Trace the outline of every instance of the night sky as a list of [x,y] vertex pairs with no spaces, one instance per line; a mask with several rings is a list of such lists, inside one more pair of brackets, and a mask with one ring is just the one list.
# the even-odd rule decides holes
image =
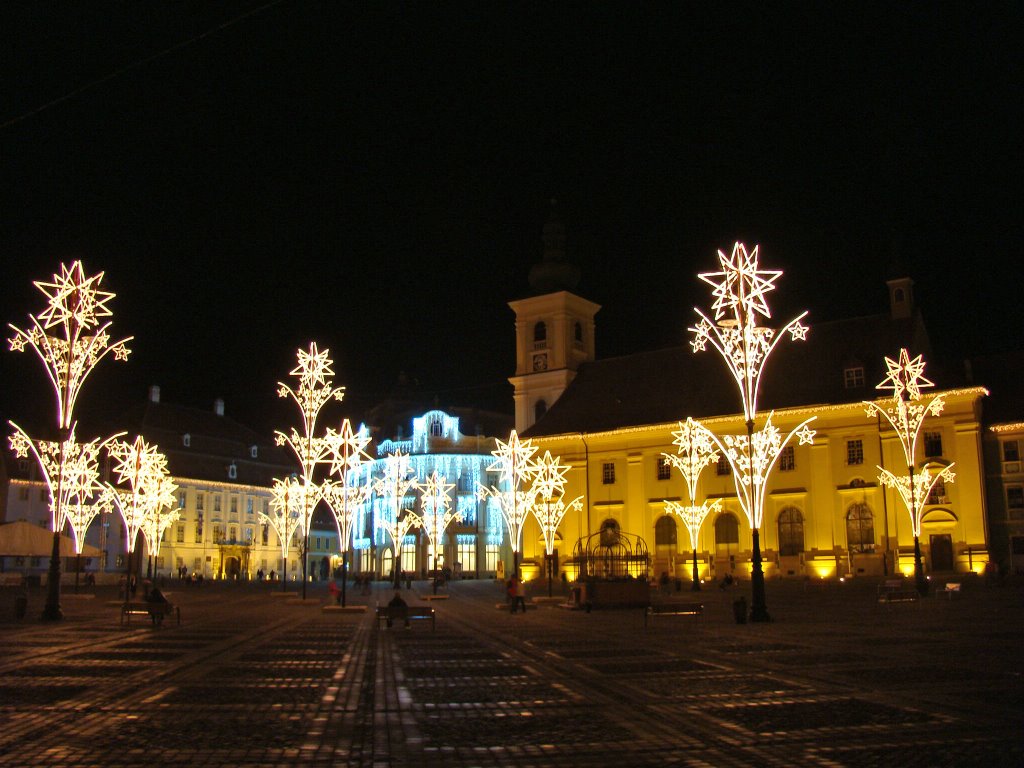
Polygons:
[[[596,338],[600,358],[680,344],[696,304],[708,308],[711,295],[694,275],[717,267],[715,252],[738,239],[761,244],[762,265],[787,271],[771,298],[779,319],[806,307],[813,322],[885,311],[891,264],[911,275],[938,355],[950,358],[1020,347],[1023,14],[1020,3],[353,3],[223,2],[25,4],[0,11],[0,190],[1,320],[23,326],[42,298],[30,281],[50,277],[64,261],[80,258],[116,292],[114,332],[135,335],[129,364],[106,362],[82,392],[81,409],[114,410],[145,398],[147,385],[160,384],[164,400],[203,407],[225,397],[228,415],[262,430],[293,423],[274,386],[293,367],[295,349],[314,339],[330,349],[353,416],[383,398],[403,371],[439,402],[511,409],[515,325],[506,301],[524,295],[553,197],[567,228],[570,256],[583,270],[578,293],[601,304]],[[33,356],[0,352],[0,417],[27,420],[51,407],[41,367]]]

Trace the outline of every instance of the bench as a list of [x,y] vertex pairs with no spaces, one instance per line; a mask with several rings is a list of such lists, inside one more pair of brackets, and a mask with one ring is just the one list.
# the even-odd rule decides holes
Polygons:
[[672,602],[670,603],[653,603],[647,606],[644,613],[644,625],[646,629],[649,617],[668,616],[704,615],[704,605],[701,603],[692,603]]
[[408,627],[412,621],[423,620],[430,620],[432,630],[436,629],[435,612],[431,606],[376,606],[376,616],[378,629],[390,622],[403,621]]
[[136,602],[131,601],[121,604],[120,621],[122,627],[130,625],[131,615],[144,615],[150,617],[154,625],[161,626],[164,616],[175,615],[177,625],[181,624],[180,608],[168,602],[159,603],[147,602]]
[[899,579],[891,579],[886,581],[878,587],[878,602],[882,603],[905,602],[916,602],[920,599],[920,595],[916,588],[912,585],[908,586],[906,581]]

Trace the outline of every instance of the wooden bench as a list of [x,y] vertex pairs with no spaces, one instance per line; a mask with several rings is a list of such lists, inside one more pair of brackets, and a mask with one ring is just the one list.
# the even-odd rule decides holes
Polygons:
[[694,603],[672,602],[670,603],[653,603],[647,606],[644,613],[644,624],[646,629],[649,617],[668,616],[674,616],[703,615],[705,606],[701,603]]
[[402,620],[408,627],[412,621],[425,620],[430,620],[432,630],[436,629],[435,612],[431,606],[385,606],[376,606],[376,616],[378,629],[383,625]]
[[160,626],[164,617],[170,615],[175,615],[177,626],[181,623],[180,608],[169,602],[156,603],[152,602],[138,602],[131,601],[121,604],[120,621],[122,627],[130,625],[131,615],[142,615],[149,616],[155,625]]
[[920,599],[920,595],[915,587],[900,579],[891,579],[886,581],[878,587],[878,602],[882,603],[905,602],[916,602]]

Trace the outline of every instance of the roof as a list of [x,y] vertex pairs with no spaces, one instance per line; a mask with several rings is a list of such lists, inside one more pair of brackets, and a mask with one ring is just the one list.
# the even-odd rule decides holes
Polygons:
[[[565,392],[537,423],[523,433],[527,437],[600,431],[677,421],[688,416],[700,418],[737,413],[742,410],[736,385],[720,355],[711,348],[695,354],[689,345],[585,363]],[[927,359],[931,349],[920,316],[896,320],[885,314],[811,325],[805,342],[781,341],[766,365],[758,400],[759,410],[823,404],[838,404],[872,399],[878,395],[874,387],[886,377],[885,356],[895,358],[903,346]],[[925,374],[941,388],[964,385],[963,373],[944,371],[929,364]],[[863,367],[864,387],[846,388],[845,369]]]

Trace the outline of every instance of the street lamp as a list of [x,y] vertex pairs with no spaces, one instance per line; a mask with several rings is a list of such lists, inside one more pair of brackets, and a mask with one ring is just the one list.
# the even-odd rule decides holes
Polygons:
[[710,513],[719,513],[723,504],[720,499],[710,500],[706,499],[700,504],[696,504],[696,490],[700,474],[707,466],[718,461],[719,457],[714,435],[688,416],[686,423],[679,422],[679,429],[673,432],[674,443],[677,447],[677,454],[662,453],[666,460],[680,471],[685,480],[690,504],[683,504],[673,501],[666,501],[666,508],[681,519],[689,534],[693,555],[693,567],[691,591],[701,590],[697,557],[698,537],[703,523]]
[[298,378],[299,384],[297,391],[284,382],[278,382],[278,396],[284,398],[291,397],[298,406],[302,415],[302,433],[292,426],[290,433],[275,431],[275,441],[278,446],[288,446],[296,456],[301,472],[299,479],[303,490],[301,497],[303,506],[300,520],[302,536],[302,599],[306,598],[307,565],[309,534],[314,509],[322,494],[322,489],[314,480],[314,473],[318,465],[330,463],[333,459],[331,453],[337,433],[329,429],[324,436],[315,436],[317,419],[324,405],[332,399],[342,401],[345,387],[334,387],[330,378],[334,375],[328,349],[320,351],[315,341],[311,342],[308,353],[300,348],[297,352],[297,365],[289,374]]
[[536,461],[532,487],[535,492],[533,511],[541,529],[545,544],[545,555],[547,566],[549,597],[553,596],[553,583],[555,576],[554,546],[558,528],[566,513],[571,510],[577,511],[582,508],[582,495],[567,503],[563,500],[565,477],[570,468],[560,463],[560,458],[552,456],[550,451],[545,451],[544,456]]
[[[100,290],[103,273],[86,278],[82,262],[76,261],[69,265],[61,265],[61,274],[54,274],[51,282],[37,281],[33,283],[47,298],[47,307],[37,316],[30,315],[31,327],[27,332],[9,323],[15,335],[9,339],[10,350],[20,352],[30,347],[43,363],[55,395],[57,405],[58,449],[55,459],[59,470],[48,475],[57,484],[49,486],[52,511],[53,533],[46,602],[42,616],[44,620],[60,620],[63,616],[60,604],[60,535],[66,516],[65,505],[69,497],[62,487],[67,477],[62,465],[74,455],[74,410],[81,388],[89,374],[103,358],[112,353],[115,360],[127,361],[129,337],[112,343],[108,331],[111,321],[100,323],[101,318],[113,316],[106,304],[116,296],[113,292]],[[26,437],[22,429],[11,423],[16,432]],[[73,455],[64,455],[67,448]],[[55,328],[58,335],[49,334]]]
[[814,432],[806,426],[814,417],[805,420],[784,437],[771,423],[773,414],[769,414],[763,429],[755,432],[758,393],[763,369],[770,355],[787,332],[793,340],[805,340],[808,329],[801,322],[808,312],[803,312],[778,331],[757,324],[758,315],[770,320],[771,314],[765,298],[783,272],[775,270],[760,270],[758,262],[758,245],[748,252],[744,244],[736,242],[730,256],[718,249],[721,271],[700,274],[699,278],[714,288],[714,323],[696,307],[700,321],[688,330],[695,334],[691,345],[695,352],[704,351],[709,341],[724,359],[738,387],[747,429],[745,437],[728,435],[716,442],[732,467],[739,502],[751,526],[752,540],[752,588],[751,621],[771,621],[766,604],[764,576],[759,539],[768,477],[780,453],[794,435],[799,437],[800,444],[812,443]]
[[445,482],[446,478],[435,469],[420,486],[422,523],[429,542],[434,575],[433,582],[433,591],[436,595],[438,578],[437,569],[438,553],[441,547],[441,542],[444,532],[453,520],[461,522],[463,514],[450,510],[451,499],[448,492],[456,486]]
[[401,581],[401,552],[405,535],[413,528],[422,526],[422,518],[411,510],[405,508],[405,497],[411,491],[419,487],[418,481],[410,466],[409,455],[398,450],[383,461],[383,477],[376,480],[373,488],[384,500],[382,514],[377,520],[377,525],[387,531],[392,539],[394,548],[394,558],[393,573],[395,589],[400,589]]
[[920,544],[921,523],[926,499],[940,480],[948,484],[954,481],[953,463],[944,466],[934,473],[929,466],[922,466],[919,473],[915,473],[916,443],[927,415],[939,416],[944,407],[943,394],[936,395],[926,403],[919,390],[934,386],[923,374],[925,364],[921,355],[911,360],[907,349],[901,349],[898,362],[886,357],[887,377],[875,388],[879,390],[892,390],[892,397],[882,404],[865,401],[867,417],[881,416],[891,425],[901,443],[908,472],[907,476],[898,476],[880,466],[880,484],[897,490],[910,516],[914,540],[914,564],[916,587],[921,596],[927,595],[928,587],[922,563]]
[[372,438],[363,430],[354,431],[348,419],[344,419],[340,430],[333,435],[331,454],[332,459],[330,473],[339,476],[340,481],[325,481],[323,485],[323,496],[335,519],[339,533],[339,541],[342,558],[341,606],[345,608],[347,599],[347,558],[351,547],[352,527],[357,513],[371,493],[372,487],[369,482],[359,484],[359,478],[364,462],[371,458],[364,450]]
[[499,473],[499,485],[488,487],[478,483],[477,497],[482,500],[488,497],[495,498],[508,530],[513,550],[514,564],[512,575],[518,579],[518,556],[520,551],[523,526],[531,511],[536,493],[530,486],[536,470],[535,464],[532,458],[537,450],[529,439],[521,441],[516,431],[512,429],[508,443],[496,439],[497,447],[492,453],[496,460],[486,471]]

